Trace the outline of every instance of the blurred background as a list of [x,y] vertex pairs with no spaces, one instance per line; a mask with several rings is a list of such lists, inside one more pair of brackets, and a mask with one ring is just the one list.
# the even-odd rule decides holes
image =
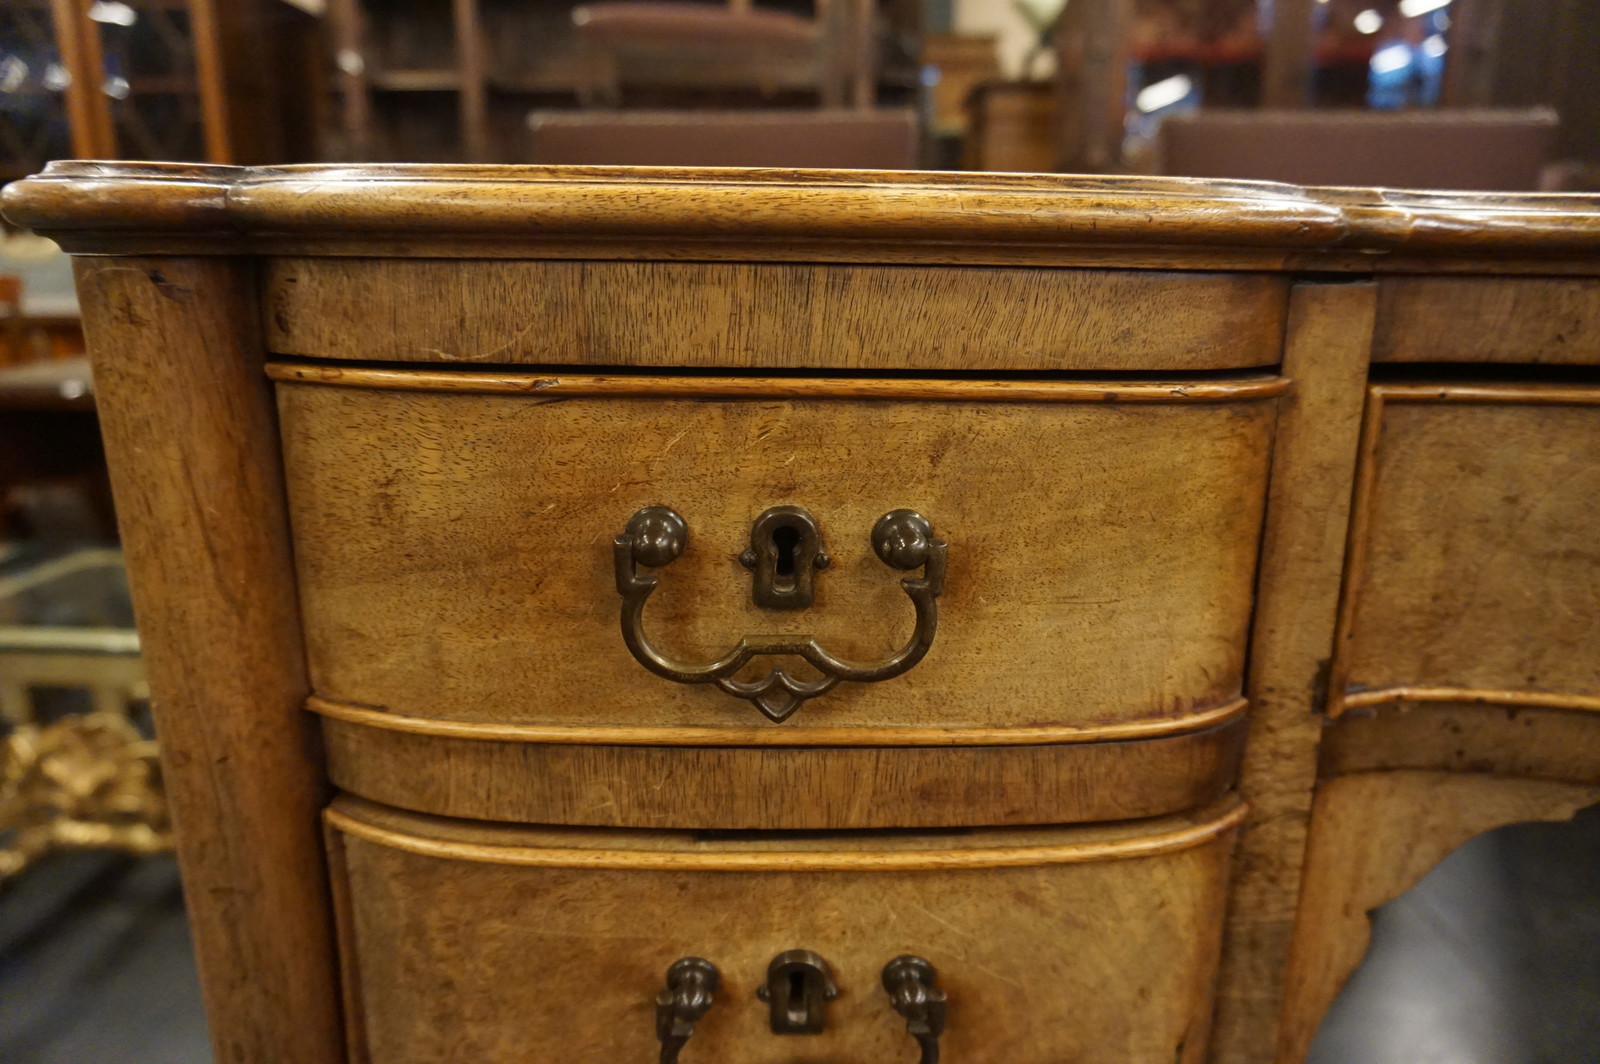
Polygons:
[[[0,184],[64,158],[145,159],[238,164],[362,162],[714,165],[1138,174],[1503,191],[1600,191],[1600,0],[250,0],[0,0]],[[0,1060],[10,1064],[197,1064],[210,1060],[134,630],[68,261],[49,240],[0,230]],[[1565,825],[1517,825],[1472,841],[1376,918],[1373,949],[1322,1027],[1314,1064],[1597,1064],[1600,1047],[1600,809]]]

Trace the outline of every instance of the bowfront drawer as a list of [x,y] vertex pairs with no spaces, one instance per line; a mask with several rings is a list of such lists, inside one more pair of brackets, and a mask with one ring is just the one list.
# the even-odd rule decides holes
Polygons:
[[317,709],[325,718],[330,774],[341,787],[383,803],[448,816],[541,823],[696,828],[833,828],[1070,823],[1162,815],[1217,799],[1233,781],[1244,731],[1241,670],[1275,407],[1284,382],[1271,376],[1181,383],[569,377],[289,365],[276,366],[301,605]]
[[528,1061],[667,1062],[657,1032],[673,1038],[685,1064],[883,1064],[920,1059],[919,1034],[950,1062],[1198,1063],[1205,1053],[1230,847],[1240,808],[1226,804],[1134,826],[745,841],[638,832],[534,831],[414,816],[342,798],[327,819],[354,1059],[377,1064],[432,1064],[444,1060],[516,1064]]
[[[314,688],[322,699],[414,720],[497,726],[726,729],[742,738],[783,726],[788,743],[849,729],[957,730],[1101,729],[1107,739],[1211,721],[1238,697],[1278,379],[1180,385],[553,377],[278,367],[281,416],[298,575]],[[841,662],[843,680],[801,704],[707,680],[704,672],[745,638],[748,658],[735,679],[758,682],[779,666],[798,685]],[[677,514],[676,551],[618,550],[642,510]],[[924,516],[926,526],[891,529],[892,552],[879,520],[904,509]],[[650,668],[650,651],[702,675],[686,678]],[[810,526],[766,518],[774,507],[803,507]],[[824,656],[797,666],[792,650],[810,636]],[[768,564],[766,585],[781,601],[756,602]],[[619,630],[625,600],[640,608]]]
[[1600,584],[1593,575],[1600,560],[1600,388],[1583,385],[1398,383],[1374,386],[1368,403],[1366,437],[1353,522],[1332,711],[1407,702],[1474,703],[1600,710]]

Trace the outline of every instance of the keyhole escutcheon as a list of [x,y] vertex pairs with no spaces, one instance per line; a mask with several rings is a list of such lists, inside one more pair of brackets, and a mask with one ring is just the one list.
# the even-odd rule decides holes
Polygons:
[[761,514],[753,524],[748,548],[739,557],[740,563],[753,572],[752,600],[762,608],[780,610],[805,609],[814,603],[814,575],[829,565],[831,560],[823,547],[820,531],[814,518],[800,506],[775,506]]

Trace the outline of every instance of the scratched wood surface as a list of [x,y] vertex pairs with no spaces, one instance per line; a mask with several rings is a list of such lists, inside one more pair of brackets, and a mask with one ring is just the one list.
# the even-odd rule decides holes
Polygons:
[[1388,278],[1381,283],[1378,326],[1374,341],[1373,362],[1600,364],[1600,280],[1592,277],[1538,278],[1409,276]]
[[1322,728],[1323,697],[1336,617],[1376,295],[1373,284],[1303,284],[1293,288],[1283,370],[1297,385],[1280,406],[1247,679],[1253,710],[1238,790],[1250,808],[1235,857],[1212,1049],[1214,1059],[1232,1064],[1269,1064],[1273,1059],[1276,1019],[1283,992],[1283,971],[1293,929]]
[[[741,400],[568,398],[281,383],[279,389],[298,577],[314,688],[320,696],[413,717],[493,723],[754,728],[766,723],[754,706],[706,685],[679,685],[644,670],[622,643],[611,541],[641,506],[673,505],[689,524],[688,550],[666,568],[643,617],[647,633],[673,656],[714,661],[746,633],[814,634],[831,652],[860,662],[885,658],[909,637],[913,612],[894,572],[873,555],[867,536],[878,516],[900,506],[919,510],[951,547],[937,635],[928,657],[901,677],[874,684],[843,683],[780,726],[802,743],[808,727],[978,727],[1107,724],[1187,716],[1238,697],[1275,401],[1197,401],[1175,393],[1156,403],[1118,403],[1112,381],[1098,397],[1057,403],[830,400],[826,384],[794,379],[785,398]],[[736,561],[760,512],[783,503],[806,506],[817,519],[834,564],[818,575],[816,605],[803,611],[761,611],[750,602],[751,574]]]
[[300,258],[269,260],[264,284],[268,343],[279,354],[359,360],[619,366],[824,368],[834,370],[1198,370],[1270,365],[1278,361],[1286,285],[1277,275],[1155,271],[651,262],[477,261]]
[[263,254],[452,258],[905,262],[1222,269],[1589,274],[1600,243],[1600,200],[1586,195],[1426,192],[1349,188],[1308,189],[1274,183],[1141,177],[593,167],[331,166],[248,168],[183,164],[60,161],[4,190],[4,208],[11,221],[53,237],[71,252]]
[[402,808],[443,815],[530,823],[668,828],[816,830],[1078,823],[1156,816],[1196,807],[1219,798],[1233,786],[1244,735],[1242,714],[1223,725],[1138,741],[967,746],[696,746],[686,737],[681,745],[608,745],[598,741],[550,743],[464,739],[406,733],[329,718],[325,723],[330,777],[342,789]]
[[[541,1060],[654,1061],[653,1001],[669,964],[682,955],[702,956],[720,967],[723,986],[683,1053],[683,1061],[729,1064],[915,1060],[917,1050],[879,984],[884,964],[909,952],[932,961],[950,998],[943,1056],[952,1061],[1199,1064],[1204,1058],[1228,851],[1238,807],[1224,803],[1188,815],[1123,826],[919,836],[774,837],[749,843],[659,833],[535,832],[416,817],[344,800],[329,815],[345,885],[346,990],[363,1018],[360,1064],[431,1064],[448,1059],[521,1064],[535,1043]],[[774,955],[795,948],[812,949],[828,961],[840,990],[819,1036],[774,1036],[756,992]]]
[[1600,785],[1600,729],[1591,710],[1499,704],[1473,701],[1412,703],[1400,702],[1346,711],[1324,735],[1319,753],[1319,772],[1323,777],[1401,769],[1428,769]]
[[[337,910],[352,1061],[651,1059],[651,998],[678,951],[715,951],[731,982],[685,1059],[770,1064],[911,1059],[915,1050],[877,990],[877,969],[899,950],[927,950],[953,989],[950,1061],[1200,1062],[1220,984],[1217,1061],[1293,1063],[1365,944],[1365,915],[1469,835],[1515,819],[1562,815],[1598,796],[1591,728],[1600,706],[1594,499],[1600,498],[1594,328],[1600,200],[1107,177],[370,166],[248,169],[177,164],[67,162],[3,190],[6,215],[88,255],[79,280],[152,675],[219,1062],[338,1061],[328,891]],[[608,542],[637,507],[665,501],[682,509],[692,531],[646,613],[647,629],[676,654],[709,657],[745,633],[810,629],[838,653],[872,659],[906,637],[910,605],[866,544],[872,520],[893,506],[921,508],[950,543],[950,572],[932,654],[897,681],[841,687],[776,727],[733,698],[650,676],[622,648]],[[316,858],[313,821],[325,781],[304,705],[314,686],[339,780],[400,805],[526,820],[720,822],[910,826],[928,834],[732,837],[463,824],[342,800],[328,818],[332,882]],[[753,610],[739,554],[755,514],[780,501],[810,507],[836,560],[806,620]],[[773,952],[801,945],[836,957],[845,991],[821,1050],[766,1035],[753,986]],[[928,824],[1148,816],[1213,798],[1233,775],[1247,692],[1255,711],[1239,789],[1259,807],[1242,836],[1221,983],[1216,978],[1230,848],[1244,805],[1096,826],[937,832]],[[1348,439],[1368,355],[1381,362],[1562,365],[1438,384],[1377,384],[1359,446]],[[1328,601],[1345,562],[1326,734],[1316,716]],[[278,469],[261,330],[294,365],[278,387],[286,468]],[[1347,559],[1339,557],[1345,477],[1359,457]],[[1378,279],[1375,336],[1369,286],[1328,284],[1331,274]],[[1281,363],[1288,396],[1245,373]],[[1299,896],[1292,955],[1282,964],[1288,898]],[[287,472],[297,589],[277,478]],[[605,787],[633,795],[634,821],[605,804]]]
[[203,991],[218,1062],[334,1064],[340,1056],[332,931],[316,821],[326,788],[314,727],[301,709],[307,690],[270,387],[263,374],[253,270],[233,260],[164,258],[79,260],[77,279],[136,614],[162,747],[163,779],[172,812]]
[[1413,886],[1444,857],[1476,835],[1508,824],[1539,820],[1563,820],[1600,799],[1600,783],[1580,784],[1442,771],[1399,770],[1357,773],[1324,781],[1318,791],[1304,873],[1305,881],[1286,978],[1286,994],[1275,1060],[1282,1064],[1301,1064],[1324,1014],[1365,953],[1371,935],[1370,912]]
[[1411,686],[1460,689],[1459,698],[1476,691],[1576,697],[1574,704],[1592,703],[1600,690],[1600,536],[1600,388],[1577,385],[1385,385],[1372,389],[1333,686],[1348,702]]

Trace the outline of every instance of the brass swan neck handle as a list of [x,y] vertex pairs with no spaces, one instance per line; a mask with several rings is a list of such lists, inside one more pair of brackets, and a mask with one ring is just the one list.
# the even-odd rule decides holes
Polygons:
[[892,1008],[906,1020],[907,1031],[916,1041],[921,1051],[920,1064],[938,1064],[940,1053],[939,1038],[945,1028],[946,1008],[946,992],[936,986],[937,973],[933,965],[923,958],[912,955],[904,955],[893,959],[882,971],[882,983],[891,1000]]
[[661,1047],[659,1064],[676,1064],[681,1051],[693,1033],[695,1025],[709,1010],[720,981],[718,969],[710,962],[698,957],[684,957],[674,962],[668,969],[665,988],[656,997],[656,1028]]
[[[810,636],[745,635],[720,659],[699,665],[670,658],[652,645],[643,627],[643,607],[661,579],[656,573],[640,574],[639,567],[663,568],[680,556],[688,544],[688,527],[682,516],[667,506],[650,506],[636,512],[613,542],[616,587],[622,598],[621,627],[625,645],[640,664],[659,676],[683,684],[711,683],[737,697],[749,700],[772,722],[784,722],[808,700],[829,691],[841,681],[874,683],[901,675],[921,661],[932,645],[937,627],[937,601],[944,584],[947,544],[934,536],[929,520],[909,509],[894,509],[877,520],[870,534],[876,555],[887,565],[903,572],[922,568],[922,576],[902,578],[901,585],[915,608],[916,623],[912,636],[901,649],[882,661],[861,664],[835,657]],[[800,657],[823,675],[816,680],[798,680],[779,666],[757,681],[738,681],[733,676],[754,658],[764,656]]]

